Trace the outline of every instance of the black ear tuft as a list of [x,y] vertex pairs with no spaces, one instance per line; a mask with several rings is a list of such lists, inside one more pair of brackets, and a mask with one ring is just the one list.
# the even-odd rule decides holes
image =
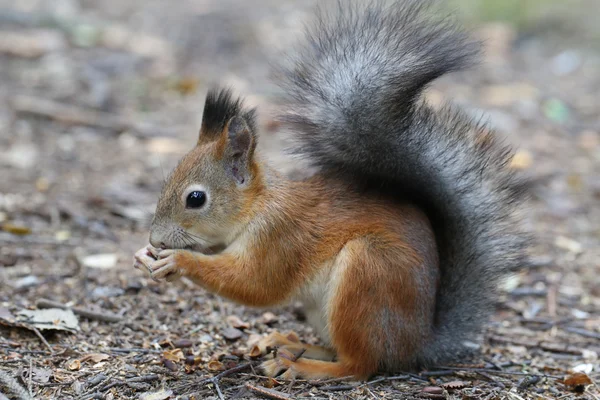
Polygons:
[[227,124],[233,117],[240,116],[244,120],[251,132],[255,132],[256,119],[255,110],[248,110],[244,109],[242,99],[233,97],[230,89],[214,88],[208,91],[205,102],[201,127],[199,141],[210,140],[216,140],[224,130]]

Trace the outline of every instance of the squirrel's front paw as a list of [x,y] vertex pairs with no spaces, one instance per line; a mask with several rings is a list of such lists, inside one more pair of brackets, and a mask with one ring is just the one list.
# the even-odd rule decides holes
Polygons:
[[151,274],[151,267],[152,263],[156,261],[157,257],[156,255],[159,250],[150,245],[147,245],[136,252],[134,256],[133,264],[134,268],[144,270]]
[[182,275],[179,266],[178,259],[181,251],[182,252],[186,250],[169,250],[171,249],[158,252],[157,256],[157,260],[150,265],[150,274],[151,278],[157,281],[164,279],[169,282],[176,280]]

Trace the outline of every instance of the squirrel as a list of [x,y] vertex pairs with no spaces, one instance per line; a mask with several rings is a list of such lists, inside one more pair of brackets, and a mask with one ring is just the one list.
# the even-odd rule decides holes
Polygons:
[[[317,173],[298,181],[283,176],[255,151],[258,141],[256,110],[248,108],[228,89],[211,88],[206,97],[197,144],[180,162],[165,183],[152,222],[149,245],[139,250],[134,259],[135,268],[147,268],[153,279],[170,281],[183,275],[209,291],[242,304],[259,307],[277,306],[298,299],[304,304],[307,318],[325,345],[302,344],[297,335],[276,333],[263,338],[252,351],[266,356],[261,366],[266,375],[310,379],[349,377],[364,379],[383,371],[411,370],[460,361],[473,353],[496,302],[501,279],[521,268],[527,243],[519,215],[524,194],[523,186],[509,165],[513,152],[493,131],[451,106],[435,108],[425,102],[423,91],[436,77],[474,65],[481,46],[451,20],[434,18],[422,2],[395,2],[388,7],[376,2],[339,2],[335,10],[317,9],[315,23],[306,28],[306,39],[277,70],[282,89],[280,120],[293,139],[292,151],[305,158]],[[272,347],[279,351],[266,357]]]

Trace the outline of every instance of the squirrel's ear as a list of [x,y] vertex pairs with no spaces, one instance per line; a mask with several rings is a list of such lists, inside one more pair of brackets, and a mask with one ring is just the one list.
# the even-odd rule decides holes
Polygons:
[[256,145],[256,139],[255,134],[243,118],[239,116],[234,116],[227,124],[223,138],[225,146],[223,154],[223,160],[227,168],[239,185],[249,181],[251,177],[251,170],[250,166]]

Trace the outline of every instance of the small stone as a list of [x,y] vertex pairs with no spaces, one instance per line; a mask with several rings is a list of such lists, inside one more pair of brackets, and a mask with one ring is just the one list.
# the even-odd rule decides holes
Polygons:
[[443,394],[443,388],[434,386],[427,386],[429,387],[425,387],[422,389],[422,393],[431,394]]
[[117,261],[117,254],[108,253],[106,254],[101,254],[91,255],[87,256],[82,259],[82,264],[88,268],[103,269],[108,269],[112,268],[116,265]]
[[188,348],[193,346],[193,342],[191,340],[187,339],[177,339],[179,340],[175,340],[172,342],[174,347],[179,348]]
[[237,340],[243,336],[243,332],[239,329],[233,328],[230,327],[223,330],[222,333],[223,337],[228,340],[232,341]]

